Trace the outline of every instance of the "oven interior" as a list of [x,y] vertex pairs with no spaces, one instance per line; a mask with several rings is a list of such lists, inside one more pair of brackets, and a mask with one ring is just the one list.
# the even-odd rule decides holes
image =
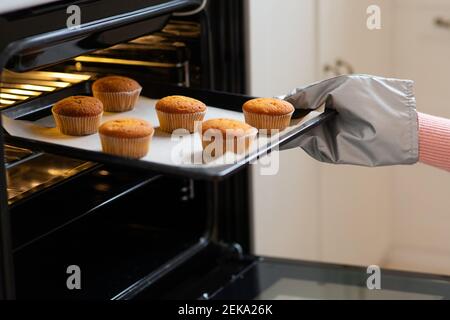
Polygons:
[[[180,177],[115,165],[93,162],[57,154],[53,154],[9,143],[6,136],[5,159],[8,201],[11,225],[16,298],[116,299],[176,297],[183,291],[184,297],[199,298],[214,292],[223,284],[216,283],[208,291],[194,283],[186,283],[186,272],[191,272],[192,280],[219,269],[227,282],[253,262],[242,255],[248,246],[247,174],[246,169],[222,182],[196,180],[189,177]],[[25,72],[3,70],[0,86],[0,108],[18,119],[36,120],[50,113],[45,97],[64,97],[74,92],[90,94],[90,82],[104,75],[116,74],[128,76],[165,89],[161,94],[168,92],[173,88],[212,89],[214,68],[211,60],[209,28],[204,16],[200,18],[171,18],[162,29],[123,43],[84,54],[57,64]],[[72,265],[79,265],[82,275],[81,290],[68,290],[66,283],[68,277],[67,268]],[[26,58],[12,60],[11,69]],[[222,195],[220,201],[216,196],[218,192]],[[224,267],[231,262],[232,267]]]

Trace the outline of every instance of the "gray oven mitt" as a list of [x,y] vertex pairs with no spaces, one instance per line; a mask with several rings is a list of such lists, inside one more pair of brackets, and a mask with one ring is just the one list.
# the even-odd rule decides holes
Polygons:
[[298,109],[316,109],[325,103],[326,108],[337,110],[338,114],[332,119],[314,128],[310,131],[282,148],[287,149],[297,147],[303,148],[310,156],[322,162],[338,164],[349,164],[365,166],[381,166],[403,164],[415,164],[418,160],[418,124],[415,100],[413,92],[413,82],[408,80],[389,79],[380,77],[365,75],[346,75],[319,82],[304,88],[297,89],[283,98],[291,103]]

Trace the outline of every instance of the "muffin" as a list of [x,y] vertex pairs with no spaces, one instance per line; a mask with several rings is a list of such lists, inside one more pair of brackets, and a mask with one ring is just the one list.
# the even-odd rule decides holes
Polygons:
[[192,133],[195,131],[195,123],[203,121],[207,108],[203,102],[192,98],[181,96],[168,96],[158,101],[156,105],[156,109],[160,125],[160,129],[166,132],[171,133],[178,129],[184,129]]
[[81,96],[71,96],[58,102],[52,107],[52,111],[57,128],[64,134],[74,136],[80,136],[93,134],[97,132],[100,124],[103,112],[103,105],[101,101],[93,97]]
[[[220,151],[217,157],[227,152],[232,152],[238,154],[246,153],[255,139],[258,133],[257,129],[247,124],[240,121],[229,119],[212,119],[202,123],[201,131],[200,131],[203,149],[204,149],[204,155],[209,156],[216,157],[216,149]],[[221,141],[216,141],[216,139],[221,139]]]
[[138,82],[130,78],[119,76],[109,76],[98,79],[94,82],[92,86],[93,95],[103,102],[104,110],[108,112],[123,112],[132,110],[137,102],[142,89]]
[[150,123],[141,119],[128,118],[124,119],[111,120],[102,124],[99,129],[99,133],[103,151],[106,153],[133,159],[138,159],[147,155],[150,147],[150,143],[154,133],[154,130]]
[[295,110],[292,104],[283,100],[271,98],[258,98],[246,102],[243,106],[243,110],[246,122],[257,129],[265,129],[270,134],[275,132],[275,130],[281,131],[287,128],[290,124],[291,118]]

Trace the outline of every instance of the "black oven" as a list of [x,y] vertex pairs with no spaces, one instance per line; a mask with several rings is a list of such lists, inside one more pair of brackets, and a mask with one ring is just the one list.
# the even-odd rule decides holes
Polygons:
[[[302,288],[326,281],[341,285],[351,285],[364,292],[366,271],[359,268],[303,264],[251,256],[251,231],[249,169],[249,158],[220,169],[197,168],[191,169],[132,161],[95,152],[22,138],[2,130],[0,145],[2,158],[0,205],[0,298],[35,299],[150,299],[275,298],[296,296],[288,290],[283,294],[273,294],[273,287],[286,285],[282,280],[289,279],[298,285],[300,298],[308,295]],[[42,6],[10,12],[0,15],[0,66],[1,70],[0,105],[3,116],[16,120],[37,121],[48,114],[53,103],[70,95],[89,94],[92,81],[104,75],[118,74],[132,77],[142,84],[144,96],[157,99],[170,94],[180,94],[200,98],[209,105],[236,110],[246,101],[245,45],[244,32],[245,19],[244,4],[239,0],[133,0],[124,1],[81,0],[53,2]],[[270,151],[333,116],[333,112],[325,112],[266,148]],[[81,27],[67,28],[67,7],[76,4],[81,12]],[[433,292],[438,296],[450,297],[449,288],[431,279],[426,284],[423,294]],[[399,287],[403,274],[391,274],[391,290],[418,292],[421,286]],[[73,265],[80,269],[81,288],[68,288]],[[421,283],[426,276],[416,275],[414,281]]]

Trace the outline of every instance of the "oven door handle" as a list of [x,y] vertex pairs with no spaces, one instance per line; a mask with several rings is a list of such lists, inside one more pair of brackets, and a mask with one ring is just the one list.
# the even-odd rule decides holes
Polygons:
[[[58,44],[68,40],[68,42],[94,34],[98,34],[104,31],[138,23],[149,19],[164,16],[186,8],[201,5],[201,0],[170,0],[170,1],[117,15],[88,22],[77,27],[66,27],[56,30],[16,40],[8,43],[0,44],[1,51],[0,58],[0,69],[6,66],[10,58],[28,49],[50,46]],[[144,28],[136,28],[135,32],[140,34],[129,33],[126,39],[118,37],[116,44],[140,36]],[[61,57],[60,60],[64,59],[68,59],[82,53],[77,51],[77,54],[69,57]],[[87,48],[86,51],[91,51],[94,49],[100,49],[100,45],[98,48]],[[40,65],[28,68],[35,68]]]

